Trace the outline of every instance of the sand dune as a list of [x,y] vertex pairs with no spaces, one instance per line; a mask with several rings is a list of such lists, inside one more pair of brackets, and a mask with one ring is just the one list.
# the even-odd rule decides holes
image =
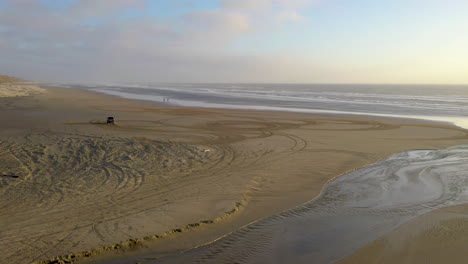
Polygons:
[[15,77],[4,75],[0,75],[0,84],[5,83],[15,83],[25,81],[23,80]]
[[[317,195],[328,181],[351,170],[368,165],[404,150],[427,148],[441,148],[468,143],[466,131],[440,124],[418,123],[408,120],[379,120],[360,117],[345,117],[287,113],[160,107],[148,103],[121,99],[70,89],[48,88],[47,92],[27,97],[0,97],[0,122],[7,125],[0,132],[0,173],[15,174],[20,178],[4,177],[0,178],[0,259],[9,263],[25,263],[50,259],[68,255],[69,259],[87,255],[105,258],[119,257],[135,262],[134,254],[164,254],[197,246],[206,243],[253,221],[276,214],[310,200]],[[116,116],[117,125],[105,125],[106,116]],[[141,251],[134,251],[134,246],[141,247]]]
[[24,96],[28,96],[45,92],[45,90],[44,89],[33,85],[19,84],[0,84],[0,97],[11,97]]

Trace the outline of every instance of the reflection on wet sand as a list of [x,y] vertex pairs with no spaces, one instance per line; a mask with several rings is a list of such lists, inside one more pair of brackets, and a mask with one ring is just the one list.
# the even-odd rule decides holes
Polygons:
[[312,202],[272,217],[264,219],[240,229],[230,235],[207,246],[192,250],[180,255],[165,259],[159,259],[157,263],[181,263],[191,260],[195,263],[312,263],[329,263],[346,256],[412,218],[437,208],[468,202],[468,145],[441,150],[417,150],[400,153],[374,165],[349,173],[328,184],[318,199]]

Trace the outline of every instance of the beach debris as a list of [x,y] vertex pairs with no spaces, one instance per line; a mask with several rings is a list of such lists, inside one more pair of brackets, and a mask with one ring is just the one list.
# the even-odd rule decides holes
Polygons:
[[17,175],[7,174],[3,174],[0,176],[4,177],[19,178],[19,176]]
[[205,154],[206,153],[212,151],[209,149],[204,149]]
[[115,118],[111,116],[112,117],[107,117],[107,124],[114,124],[115,120]]

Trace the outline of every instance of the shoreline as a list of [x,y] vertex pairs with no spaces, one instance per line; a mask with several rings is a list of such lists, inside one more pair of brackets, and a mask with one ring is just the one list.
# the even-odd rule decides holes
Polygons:
[[[98,89],[94,89],[84,88],[88,91],[123,99],[143,101],[171,107],[202,108],[223,110],[236,110],[259,111],[289,112],[294,113],[319,114],[346,116],[370,117],[385,118],[406,119],[418,121],[426,121],[447,124],[451,124],[464,129],[468,129],[468,118],[461,116],[454,117],[450,116],[435,116],[413,115],[390,114],[382,113],[373,113],[354,111],[356,112],[334,110],[316,109],[292,108],[269,106],[241,105],[211,103],[197,102],[181,100],[176,100],[179,104],[183,104],[185,105],[169,104],[165,104],[154,99],[146,99],[139,95],[135,95],[128,93],[116,92],[98,91]],[[148,97],[159,98],[163,96],[151,96]],[[73,90],[78,88],[69,88]]]
[[[220,183],[213,185],[213,194],[203,194],[207,202],[196,202],[199,206],[206,204],[202,210],[207,212],[218,206],[217,213],[229,212],[242,196],[250,199],[241,212],[212,229],[218,229],[217,234],[225,233],[252,220],[280,212],[315,197],[332,177],[343,174],[349,170],[359,168],[387,157],[396,152],[416,148],[440,148],[468,142],[466,131],[454,127],[426,122],[415,122],[410,120],[377,119],[365,117],[352,117],[239,110],[229,110],[168,107],[135,101],[95,95],[90,98],[88,91],[68,91],[52,88],[50,95],[42,97],[34,108],[41,120],[31,126],[20,124],[14,125],[14,131],[20,131],[30,138],[45,128],[57,134],[65,132],[73,136],[98,136],[113,143],[113,139],[141,137],[163,142],[175,142],[197,146],[211,146],[215,161],[216,148],[231,156],[233,162],[223,164],[212,177]],[[217,236],[216,234],[206,235],[201,234],[208,232],[204,226],[188,235],[193,241],[180,243],[172,241],[174,247],[188,247],[202,240]],[[111,128],[92,121],[97,117],[102,117],[117,111],[117,126]],[[187,210],[193,204],[195,196],[188,196],[179,201],[176,195],[172,206]],[[189,225],[196,222],[177,215],[172,216]],[[232,198],[223,202],[214,201],[227,194]],[[191,184],[179,182],[190,187],[203,187],[196,181]],[[352,141],[367,142],[368,146],[361,146]],[[315,171],[315,176],[310,178],[310,171]],[[168,178],[176,184],[178,178]],[[15,118],[2,116],[5,121]],[[165,248],[172,248],[165,240]],[[181,214],[191,215],[189,210]],[[285,172],[290,178],[284,179]],[[167,147],[176,148],[180,147],[169,145]],[[288,170],[283,166],[292,166]],[[152,230],[164,230],[160,227]],[[329,157],[322,157],[325,152]],[[203,172],[200,179],[206,176]],[[3,132],[2,138],[8,133]],[[137,190],[133,195],[139,195]],[[22,110],[29,113],[27,108]],[[220,173],[225,175],[219,178]]]

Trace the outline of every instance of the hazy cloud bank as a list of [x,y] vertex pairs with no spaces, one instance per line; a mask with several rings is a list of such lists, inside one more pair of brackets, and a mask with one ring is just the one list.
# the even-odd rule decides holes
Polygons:
[[189,10],[181,13],[174,12],[179,8],[197,5],[195,0],[172,0],[165,14],[159,14],[156,6],[149,1],[137,0],[92,0],[64,1],[59,6],[58,1],[11,0],[0,6],[0,71],[28,78],[44,80],[105,81],[254,81],[271,69],[271,59],[269,55],[257,56],[247,56],[239,52],[229,51],[230,45],[242,36],[276,29],[284,23],[299,23],[305,19],[300,13],[300,9],[309,5],[312,1],[302,0],[224,0],[209,8]]

